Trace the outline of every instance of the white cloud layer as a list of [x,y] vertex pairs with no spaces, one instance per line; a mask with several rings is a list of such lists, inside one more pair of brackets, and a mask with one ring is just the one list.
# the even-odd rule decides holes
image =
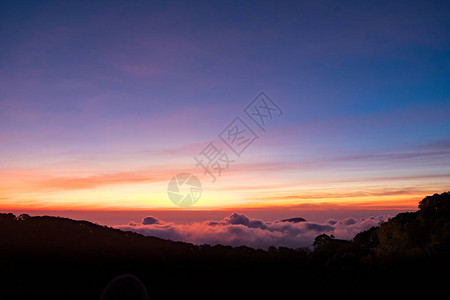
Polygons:
[[388,216],[380,216],[364,218],[360,219],[348,218],[341,220],[330,220],[324,223],[317,223],[308,221],[296,223],[278,221],[272,222],[267,222],[257,219],[250,219],[245,214],[234,213],[218,221],[208,221],[196,222],[189,224],[177,224],[163,221],[151,216],[143,218],[141,223],[137,223],[131,222],[127,225],[120,225],[115,227],[122,230],[136,232],[148,236],[153,236],[165,239],[188,242],[199,245],[204,244],[214,245],[218,244],[235,246],[239,246],[243,245],[255,248],[267,249],[270,246],[283,246],[293,248],[307,247],[311,246],[314,239],[317,235],[324,233],[335,236],[340,239],[352,239],[357,233],[361,232],[388,220]]

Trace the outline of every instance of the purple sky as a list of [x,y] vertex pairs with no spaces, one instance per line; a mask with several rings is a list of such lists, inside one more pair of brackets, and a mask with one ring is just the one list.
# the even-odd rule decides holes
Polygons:
[[[4,208],[143,208],[174,208],[165,192],[169,179],[178,172],[196,170],[204,186],[204,193],[196,208],[271,207],[322,204],[368,205],[379,208],[411,208],[426,194],[448,190],[450,159],[450,72],[450,4],[444,1],[351,1],[346,3],[326,1],[194,1],[3,1],[0,5],[0,202]],[[215,184],[196,167],[193,158],[237,116],[243,116],[243,110],[263,90],[283,109],[284,114],[269,125],[265,133],[254,127],[260,137]]]

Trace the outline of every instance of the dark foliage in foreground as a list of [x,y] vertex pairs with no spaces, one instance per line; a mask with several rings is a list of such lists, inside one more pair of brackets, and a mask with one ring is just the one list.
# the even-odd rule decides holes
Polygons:
[[412,213],[402,213],[377,227],[360,233],[351,241],[339,240],[324,234],[318,236],[314,242],[314,250],[271,247],[266,251],[244,247],[214,246],[204,245],[200,246],[148,237],[86,222],[54,217],[30,217],[26,215],[0,214],[0,299],[99,299],[102,291],[109,281],[120,274],[131,273],[139,277],[146,286],[151,299],[170,299],[176,297],[201,299],[218,297],[249,298],[290,297],[324,299],[345,297],[362,299],[389,298],[434,298],[447,291],[448,272],[450,265],[450,193],[428,196],[419,203],[419,211]]

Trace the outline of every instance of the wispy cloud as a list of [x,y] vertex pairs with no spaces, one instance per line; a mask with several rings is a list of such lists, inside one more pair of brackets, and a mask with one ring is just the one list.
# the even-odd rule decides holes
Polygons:
[[3,183],[9,183],[4,185],[13,188],[15,187],[25,192],[30,190],[39,191],[88,189],[108,185],[148,182],[147,183],[166,181],[173,175],[174,170],[164,170],[161,166],[160,171],[146,170],[141,170],[126,172],[115,172],[87,175],[77,175],[57,176],[47,172],[34,171],[30,170],[26,171],[20,171],[4,172],[0,173],[0,177]]
[[[270,196],[267,198],[276,199],[323,199],[346,198],[369,197],[391,196],[400,195],[407,195],[426,194],[421,190],[413,188],[403,190],[391,189],[388,188],[370,189],[369,188],[365,190],[353,191],[344,191],[340,192],[337,190],[335,190],[328,192],[324,189],[314,191],[306,191],[302,193],[298,192],[279,192],[277,196]],[[262,198],[267,199],[266,196]]]
[[420,152],[416,151],[404,152],[379,153],[363,154],[348,156],[336,157],[328,159],[330,161],[337,161],[341,162],[350,161],[357,161],[380,160],[384,161],[389,160],[422,159],[426,158],[449,157],[450,159],[450,149],[446,149],[439,151],[424,151]]
[[152,182],[166,180],[166,178],[160,174],[151,174],[143,172],[118,172],[120,173],[102,174],[90,176],[70,177],[61,177],[53,178],[42,181],[39,185],[41,188],[60,189],[80,189],[93,188],[105,185],[131,183],[148,182]]

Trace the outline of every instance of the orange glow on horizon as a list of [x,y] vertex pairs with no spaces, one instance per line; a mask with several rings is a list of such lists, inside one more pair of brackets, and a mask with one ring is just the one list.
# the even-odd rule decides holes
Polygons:
[[29,201],[15,202],[9,204],[3,203],[0,206],[0,211],[17,210],[23,209],[32,210],[83,210],[114,211],[137,211],[141,210],[182,211],[219,211],[242,210],[250,209],[255,210],[277,210],[282,209],[287,211],[292,210],[376,210],[393,209],[416,210],[419,202],[427,195],[420,195],[415,195],[391,197],[386,196],[382,198],[389,198],[387,199],[348,199],[332,202],[328,199],[324,199],[299,203],[287,203],[279,204],[259,202],[255,202],[231,206],[230,205],[204,206],[194,206],[186,208],[182,208],[172,205],[168,199],[166,200],[169,205],[156,207],[149,206],[127,205],[78,204],[50,204],[43,202],[42,203]]
[[436,177],[410,178],[406,177],[396,180],[381,178],[377,180],[373,178],[343,181],[330,178],[305,178],[299,186],[295,173],[293,177],[284,176],[282,172],[273,173],[269,180],[258,170],[253,172],[242,170],[231,175],[220,178],[220,182],[212,183],[210,178],[202,178],[203,191],[200,200],[192,208],[178,208],[167,198],[167,182],[177,170],[152,167],[133,171],[93,173],[65,173],[47,170],[14,170],[0,173],[0,209],[4,211],[18,209],[57,210],[90,210],[113,211],[163,210],[178,211],[238,210],[251,209],[271,210],[276,209],[292,210],[296,209],[321,210],[395,209],[416,210],[419,201],[429,194],[446,191],[445,180],[448,176],[438,177],[441,182],[436,182]]

